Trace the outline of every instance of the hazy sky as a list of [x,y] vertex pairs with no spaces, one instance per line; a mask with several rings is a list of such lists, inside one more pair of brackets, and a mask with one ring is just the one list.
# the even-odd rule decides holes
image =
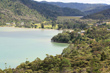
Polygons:
[[34,0],[37,1],[42,1],[55,2],[73,2],[86,3],[105,3],[103,4],[107,3],[105,4],[110,4],[110,0]]

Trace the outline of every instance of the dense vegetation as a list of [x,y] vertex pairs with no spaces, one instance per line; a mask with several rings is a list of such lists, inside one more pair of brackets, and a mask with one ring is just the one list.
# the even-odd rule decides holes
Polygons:
[[[86,29],[86,34],[82,36],[81,35],[79,39],[77,36],[77,31],[69,33],[70,32],[62,33],[70,37],[69,34],[71,34],[71,38],[77,39],[75,40],[73,45],[72,42],[68,47],[64,49],[61,55],[52,56],[47,54],[47,57],[43,60],[42,60],[38,58],[36,59],[32,62],[27,61],[24,63],[23,63],[16,67],[16,69],[11,69],[11,68],[3,70],[0,70],[0,73],[6,72],[9,73],[41,73],[73,73],[109,73],[110,71],[110,39],[109,41],[110,36],[110,32],[105,26],[102,26],[98,27],[94,27]],[[61,36],[60,38],[62,38]]]
[[62,23],[58,22],[59,26],[58,24],[58,29],[83,29],[87,27],[88,25],[85,23],[80,21],[74,20],[69,21],[65,22],[65,21],[61,24]]
[[31,21],[39,23],[37,22],[41,22],[45,20],[45,17],[44,17],[35,10],[33,9],[31,9],[26,6],[19,1],[15,0],[0,0],[0,25],[6,25],[6,23],[9,24],[18,26],[22,26],[22,23],[26,23],[23,25],[26,27],[30,27],[30,25]]
[[80,10],[86,15],[97,13],[107,9],[110,9],[110,5],[104,4],[92,4],[78,3],[69,3],[55,2],[49,2],[43,1],[40,3],[45,3],[54,5],[62,7],[65,7],[72,8]]
[[83,12],[80,11],[76,9],[67,8],[63,8],[56,6],[43,3],[36,2],[32,0],[0,0],[0,26],[6,26],[4,25],[10,26],[25,27],[32,28],[30,27],[34,28],[33,27],[32,25],[37,26],[33,24],[36,24],[34,23],[39,24],[39,23],[41,24],[45,21],[43,20],[50,21],[48,24],[52,24],[51,21],[52,20],[56,20],[57,18],[57,16],[78,16],[83,15]]
[[71,43],[77,41],[75,40],[81,39],[81,35],[76,32],[62,32],[64,33],[60,33],[52,38],[52,41],[55,42],[67,43]]
[[110,9],[110,5],[106,5],[108,6],[103,6],[97,7],[93,9],[85,11],[83,12],[87,15],[95,13],[100,12],[107,9]]
[[85,19],[98,19],[103,20],[110,19],[110,9],[108,9],[97,13],[88,15],[83,17]]
[[79,10],[75,9],[67,8],[62,8],[57,6],[44,3],[41,3],[29,0],[20,0],[21,2],[27,6],[32,9],[35,9],[36,10],[47,18],[56,19],[58,15],[59,16],[82,16],[85,14]]
[[93,29],[89,29],[84,31],[85,30],[78,32],[79,31],[75,31],[69,32],[70,31],[66,32],[60,33],[52,38],[52,41],[56,42],[67,43],[76,43],[80,41],[86,41],[84,40],[88,41],[87,40],[95,39],[97,41],[104,39],[102,40],[107,39],[109,39],[110,33],[110,31],[106,30],[108,29],[104,29],[102,28],[101,30],[101,28],[97,30],[95,27]]
[[[61,29],[66,29],[67,27],[68,29],[74,29],[72,25],[76,25],[77,26],[76,29],[84,29],[85,27],[81,28],[79,26],[81,26],[81,25],[86,25],[87,28],[89,25],[92,25],[100,22],[103,22],[103,20],[94,20],[94,19],[82,19],[82,16],[58,16],[56,22],[57,24],[63,24],[63,26],[64,28]],[[68,28],[68,26],[70,27],[70,24],[73,24],[71,25],[72,27],[71,28]],[[64,27],[67,26],[66,28]],[[105,21],[105,20],[104,21]],[[69,24],[69,25],[68,25]]]
[[[92,4],[78,3],[69,3],[55,2],[50,2],[42,1],[42,3],[46,3],[59,6],[61,7],[65,7],[77,9],[83,11],[83,12],[86,11],[94,9],[100,7],[109,6],[105,4]],[[102,7],[102,9],[103,9],[103,8]]]

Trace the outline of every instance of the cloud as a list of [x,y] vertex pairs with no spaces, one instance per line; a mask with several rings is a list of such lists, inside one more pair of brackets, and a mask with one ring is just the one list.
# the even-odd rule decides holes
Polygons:
[[42,1],[55,2],[73,2],[86,3],[101,3],[106,4],[110,4],[110,0],[34,0],[37,1]]

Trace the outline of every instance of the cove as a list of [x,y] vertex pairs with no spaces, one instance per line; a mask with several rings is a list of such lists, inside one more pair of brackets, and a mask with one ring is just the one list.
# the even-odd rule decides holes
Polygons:
[[26,60],[27,57],[29,62],[33,61],[38,57],[43,60],[46,56],[46,54],[53,55],[55,56],[57,54],[61,54],[62,50],[68,46],[68,44],[60,43],[55,43],[51,42],[51,38],[55,35],[57,35],[57,34],[62,32],[63,31],[54,30],[50,30],[34,29],[29,29],[21,28],[5,27],[0,27],[0,67],[1,69],[5,69],[5,63],[7,63],[7,69],[10,65],[11,68],[16,68],[16,66],[17,66],[23,62],[27,61]]

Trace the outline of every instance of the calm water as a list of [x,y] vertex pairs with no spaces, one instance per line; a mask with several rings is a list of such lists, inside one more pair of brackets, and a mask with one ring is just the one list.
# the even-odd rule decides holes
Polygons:
[[7,63],[7,67],[11,66],[11,68],[14,68],[21,63],[26,61],[26,59],[27,57],[30,62],[34,60],[38,57],[42,59],[44,59],[46,56],[46,54],[52,55],[61,54],[62,50],[67,47],[67,44],[56,43],[52,43],[51,40],[52,37],[57,34],[63,31],[53,30],[48,30],[32,29],[26,29],[7,27],[0,27],[0,68],[3,69],[5,68],[5,63]]

